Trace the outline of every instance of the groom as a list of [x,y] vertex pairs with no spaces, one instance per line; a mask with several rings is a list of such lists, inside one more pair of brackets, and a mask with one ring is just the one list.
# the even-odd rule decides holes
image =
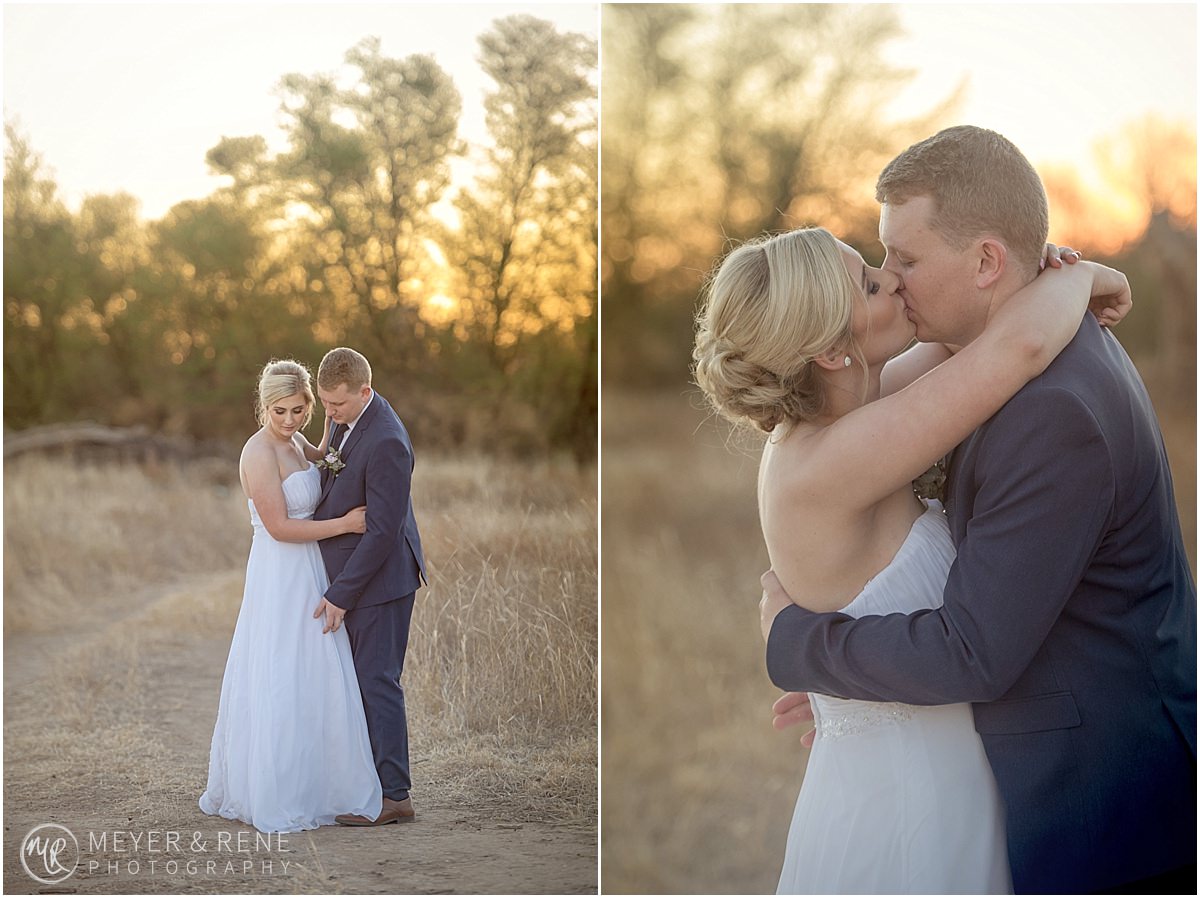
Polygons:
[[[1151,402],[1134,367],[1115,339],[1087,314],[1076,336],[1054,363],[957,448],[950,462],[945,507],[957,552],[940,609],[862,618],[808,612],[791,603],[772,573],[765,575],[761,612],[770,678],[781,688],[857,699],[929,705],[973,701],[974,718],[1006,805],[1009,857],[1016,892],[1053,893],[1106,891],[1195,894],[1196,825],[1195,590],[1180,531],[1167,458]],[[990,312],[1036,276],[1047,231],[1047,204],[1041,181],[1015,146],[993,131],[956,126],[912,146],[887,166],[876,183],[886,267],[902,278],[902,294],[919,340],[964,346],[980,334]],[[811,715],[800,696],[785,696],[775,707],[785,725]]]
[[322,494],[314,515],[316,521],[340,517],[359,505],[368,508],[365,534],[345,534],[319,543],[331,585],[312,616],[325,619],[324,632],[335,631],[345,623],[361,692],[372,751],[383,794],[382,813],[375,819],[345,813],[334,818],[341,825],[371,826],[413,820],[404,691],[400,685],[415,595],[424,578],[424,561],[410,496],[413,450],[406,429],[389,404],[371,388],[371,370],[366,358],[351,348],[335,348],[324,356],[317,375],[318,396],[333,424],[329,445],[335,463],[322,470]]

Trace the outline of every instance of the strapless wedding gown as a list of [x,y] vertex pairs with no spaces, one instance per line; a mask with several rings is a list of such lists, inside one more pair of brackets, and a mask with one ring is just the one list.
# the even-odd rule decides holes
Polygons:
[[[382,793],[371,750],[362,702],[346,628],[323,634],[323,621],[312,617],[329,583],[317,542],[286,544],[270,537],[250,500],[250,517],[254,529],[242,601],[223,678],[218,715],[211,743],[207,788],[198,802],[204,813],[240,820],[264,832],[295,832],[333,823],[336,814],[349,813],[375,818],[381,811]],[[321,494],[319,470],[312,466],[288,476],[282,483],[289,518],[311,518]]]
[[[793,894],[951,893],[992,894],[1012,892],[1007,854],[1003,804],[968,704],[929,706],[854,701],[812,694],[817,733],[791,823],[778,892]],[[853,617],[910,612],[938,605],[956,551],[939,505],[933,504],[914,524],[892,562],[872,579],[842,612]]]

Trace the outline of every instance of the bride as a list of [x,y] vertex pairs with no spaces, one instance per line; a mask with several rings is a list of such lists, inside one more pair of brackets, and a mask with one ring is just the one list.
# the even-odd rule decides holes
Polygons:
[[[914,338],[896,274],[867,266],[858,253],[821,228],[797,230],[743,245],[726,256],[705,293],[694,350],[696,380],[718,413],[768,434],[759,472],[759,513],[772,568],[796,603],[808,609],[860,616],[915,611],[911,596],[940,595],[955,551],[940,505],[918,499],[910,482],[993,414],[1027,382],[1042,372],[1074,336],[1091,298],[1101,323],[1115,324],[1128,308],[1128,285],[1120,273],[1086,261],[1062,267],[1055,247],[1047,270],[996,312],[982,336],[953,355],[941,344],[921,344],[897,357]],[[1011,891],[1002,801],[967,704],[930,707],[814,697],[818,734],[793,816],[779,888],[780,893],[994,893]]]
[[310,420],[315,402],[308,370],[288,359],[267,363],[258,380],[258,431],[245,443],[240,462],[240,476],[254,530],[242,602],[223,678],[218,715],[211,743],[207,788],[198,801],[204,813],[243,821],[263,832],[294,832],[334,823],[335,815],[349,813],[377,818],[382,808],[382,792],[373,759],[347,632],[342,627],[326,635],[311,616],[329,585],[317,540],[366,530],[365,507],[355,509],[339,519],[318,522],[311,519],[321,493],[319,470],[311,463],[321,458],[331,433],[328,417],[321,446],[313,447],[300,431]]

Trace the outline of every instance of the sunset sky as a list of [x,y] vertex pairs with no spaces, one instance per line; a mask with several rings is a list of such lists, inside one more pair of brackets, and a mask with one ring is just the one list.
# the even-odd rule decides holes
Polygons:
[[[956,121],[995,129],[1017,143],[1044,176],[1053,169],[1065,170],[1080,182],[1091,208],[1083,223],[1058,214],[1051,189],[1051,239],[1083,239],[1090,250],[1112,250],[1142,228],[1145,212],[1126,192],[1127,183],[1115,184],[1105,179],[1095,157],[1096,140],[1118,137],[1148,114],[1188,127],[1194,138],[1197,107],[1196,4],[1061,4],[1027,5],[989,4],[907,4],[899,7],[907,36],[890,44],[889,61],[917,72],[891,108],[898,114],[919,112],[946,95],[965,77],[966,95]],[[1191,190],[1194,204],[1195,157],[1192,151],[1189,174],[1180,172],[1180,191]]]
[[[17,123],[54,172],[69,206],[90,192],[128,191],[141,199],[144,216],[158,218],[176,201],[210,194],[218,181],[205,170],[204,153],[223,135],[263,134],[273,150],[283,147],[272,89],[285,72],[336,71],[346,50],[366,35],[379,34],[386,54],[432,53],[452,75],[465,99],[460,134],[475,143],[486,141],[481,98],[489,83],[475,62],[476,38],[496,17],[524,11],[555,22],[562,29],[598,35],[595,4],[482,5],[174,4],[148,5],[4,4],[4,117]],[[1194,4],[1087,4],[1072,5],[906,4],[898,6],[907,35],[889,44],[888,61],[917,70],[892,107],[897,117],[925,109],[967,77],[967,95],[960,119],[1002,131],[1022,148],[1036,165],[1068,163],[1093,190],[1099,187],[1092,154],[1093,143],[1149,112],[1196,127],[1196,8]]]
[[1083,160],[1094,137],[1149,111],[1196,123],[1196,6],[1192,4],[1088,4],[907,4],[899,6],[907,36],[891,45],[893,62],[916,70],[916,76],[901,96],[896,110],[919,109],[933,98],[945,95],[965,75],[969,82],[963,121],[999,130],[1024,149],[1032,159]]
[[141,199],[143,216],[159,218],[177,201],[209,195],[221,181],[208,173],[203,156],[221,137],[261,134],[274,152],[286,146],[277,124],[278,99],[272,92],[283,75],[294,72],[310,75],[341,70],[345,53],[366,36],[380,36],[385,55],[432,54],[453,79],[464,99],[459,136],[475,144],[487,142],[482,99],[493,84],[477,65],[478,37],[498,18],[523,12],[554,22],[559,29],[598,37],[598,11],[594,4],[469,4],[461,5],[285,3],[59,4],[3,4],[4,112],[6,121],[15,121],[55,175],[62,195],[74,209],[86,193],[126,191]]

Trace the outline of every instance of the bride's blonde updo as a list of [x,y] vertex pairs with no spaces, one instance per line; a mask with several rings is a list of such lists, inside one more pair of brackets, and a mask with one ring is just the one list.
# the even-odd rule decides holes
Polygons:
[[736,423],[750,423],[768,434],[781,423],[810,420],[820,413],[825,403],[823,384],[811,360],[835,348],[856,352],[851,335],[852,307],[862,294],[848,274],[835,237],[823,228],[806,228],[751,241],[728,253],[705,289],[697,321],[694,357],[696,381],[716,411]]
[[258,381],[258,399],[257,418],[260,426],[265,426],[268,416],[267,409],[274,403],[282,399],[298,394],[304,396],[307,408],[302,427],[306,427],[311,421],[315,400],[311,385],[311,375],[307,368],[295,360],[287,359],[269,361],[260,374]]

